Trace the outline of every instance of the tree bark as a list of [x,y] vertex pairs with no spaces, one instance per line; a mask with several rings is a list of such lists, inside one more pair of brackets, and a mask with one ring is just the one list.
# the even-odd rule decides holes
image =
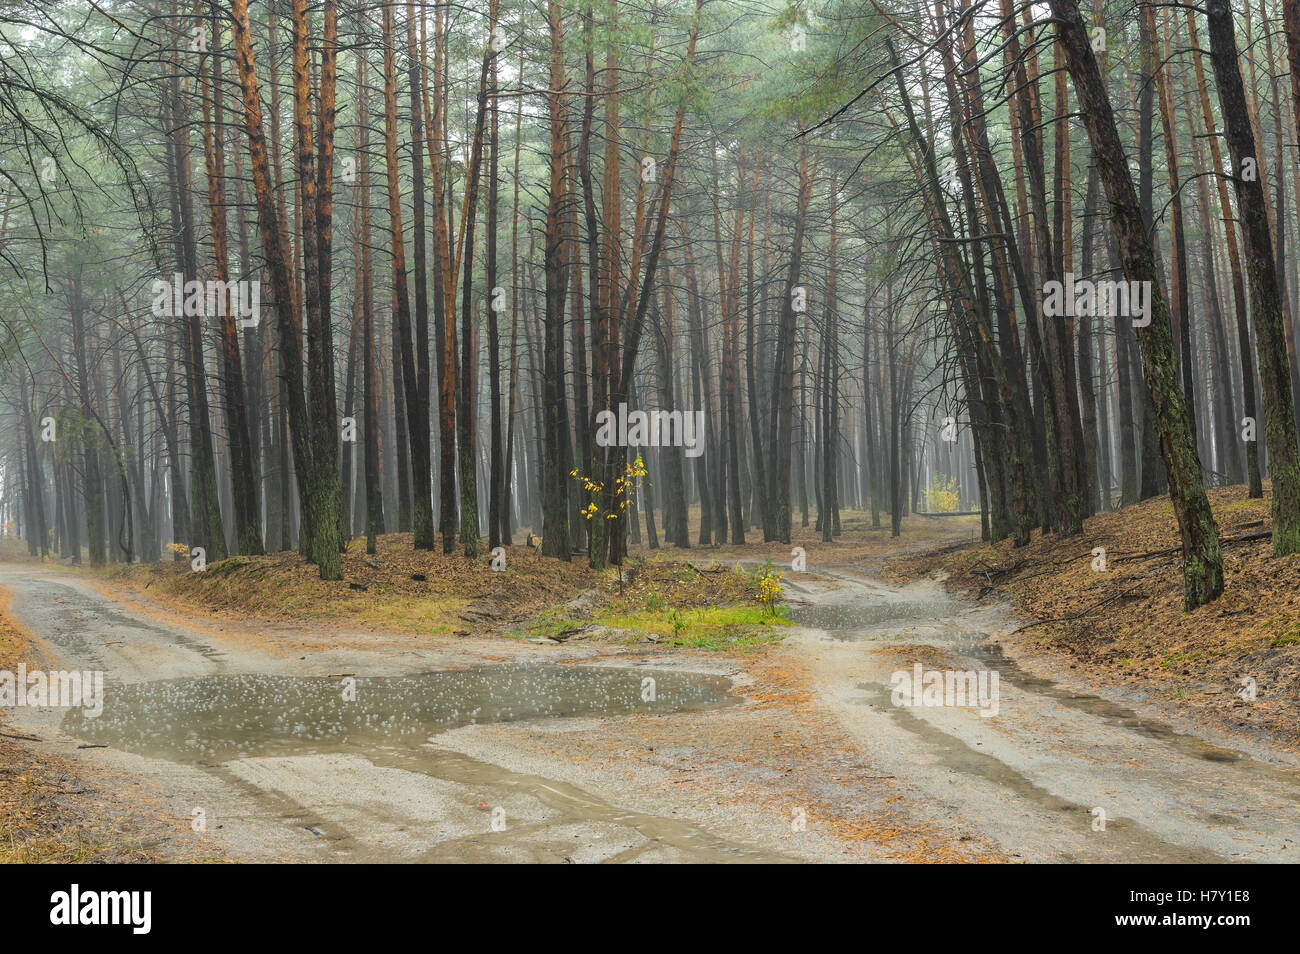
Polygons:
[[1201,471],[1186,409],[1174,366],[1168,311],[1153,248],[1146,231],[1106,90],[1075,0],[1049,0],[1057,28],[1057,43],[1061,43],[1093,150],[1098,172],[1110,203],[1112,224],[1121,252],[1124,276],[1130,281],[1149,282],[1150,322],[1138,331],[1142,351],[1144,376],[1160,431],[1162,449],[1169,476],[1169,490],[1182,540],[1185,609],[1191,610],[1220,596],[1223,588],[1223,567],[1217,529],[1201,479]]

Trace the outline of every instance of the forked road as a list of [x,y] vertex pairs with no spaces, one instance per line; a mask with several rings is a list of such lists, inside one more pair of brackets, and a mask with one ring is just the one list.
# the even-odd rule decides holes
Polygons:
[[[937,581],[886,585],[854,567],[823,567],[791,584],[798,627],[761,659],[669,651],[533,646],[506,639],[425,640],[249,628],[184,618],[59,570],[4,564],[0,576],[13,614],[38,640],[47,668],[103,669],[108,681],[104,713],[97,721],[60,710],[14,709],[13,722],[50,750],[149,780],[179,825],[202,814],[204,829],[235,857],[290,860],[749,861],[886,859],[900,857],[878,844],[882,818],[908,842],[978,846],[985,856],[1031,861],[1291,861],[1300,849],[1300,772],[1294,759],[1278,751],[1180,732],[1127,707],[1035,677],[998,653],[991,640],[1014,624],[1002,610],[954,602]],[[899,706],[891,695],[891,676],[920,663],[925,671],[997,671],[996,714],[969,706]],[[726,696],[727,687],[762,701],[774,672],[790,673],[809,702],[786,709]],[[647,676],[657,685],[659,702],[643,703]]]
[[[1283,751],[1173,728],[1145,707],[1109,700],[1028,672],[1002,653],[994,639],[1017,625],[1000,607],[974,607],[951,600],[937,579],[896,588],[849,569],[825,568],[822,580],[801,586],[812,605],[796,614],[804,626],[786,646],[813,659],[824,702],[877,761],[926,792],[933,805],[972,823],[982,835],[1030,860],[1130,861],[1300,861],[1300,761]],[[912,676],[918,662],[924,672],[998,673],[996,711],[970,698],[965,706],[911,706],[906,695],[892,696],[891,679],[897,672]]]

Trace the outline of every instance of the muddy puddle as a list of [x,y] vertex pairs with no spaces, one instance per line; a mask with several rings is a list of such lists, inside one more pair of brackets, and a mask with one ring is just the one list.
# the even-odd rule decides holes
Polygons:
[[552,717],[574,717],[698,711],[738,703],[727,678],[705,674],[574,666],[529,665],[488,667],[396,677],[351,678],[347,676],[307,678],[253,674],[212,676],[107,687],[103,714],[94,719],[75,709],[64,718],[63,730],[92,744],[106,745],[137,754],[190,763],[210,763],[257,756],[300,754],[349,748],[417,747],[431,736],[461,726]]

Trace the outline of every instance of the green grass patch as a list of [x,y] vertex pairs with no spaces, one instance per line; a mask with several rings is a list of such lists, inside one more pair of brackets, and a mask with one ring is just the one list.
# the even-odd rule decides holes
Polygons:
[[782,628],[791,625],[786,607],[777,606],[775,614],[762,606],[741,605],[674,609],[646,609],[624,612],[612,611],[600,614],[599,622],[612,627],[657,635],[661,645],[719,650],[751,647],[783,638]]
[[546,611],[531,619],[521,628],[510,628],[505,635],[516,638],[531,638],[536,637],[553,638],[567,630],[589,625],[594,621],[579,619],[563,608]]
[[516,638],[555,638],[571,630],[590,627],[604,627],[624,634],[610,634],[607,639],[634,644],[651,635],[659,646],[694,648],[709,650],[731,650],[752,648],[784,638],[785,628],[791,625],[786,607],[778,606],[775,614],[764,607],[752,605],[684,608],[659,607],[651,608],[610,607],[599,610],[588,618],[578,618],[564,609],[546,612],[507,634]]
[[467,604],[466,600],[457,598],[428,599],[380,600],[365,600],[352,605],[345,604],[335,611],[347,613],[359,621],[398,628],[410,629],[419,634],[432,635],[447,634],[471,628],[458,614]]

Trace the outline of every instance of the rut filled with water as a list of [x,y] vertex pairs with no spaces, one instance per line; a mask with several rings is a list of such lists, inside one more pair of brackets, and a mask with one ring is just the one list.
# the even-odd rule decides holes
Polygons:
[[184,762],[216,762],[256,756],[300,754],[350,747],[418,746],[431,736],[461,726],[552,717],[574,717],[698,711],[736,703],[728,678],[706,674],[583,666],[521,665],[484,667],[393,677],[354,678],[347,676],[311,678],[250,674],[212,676],[107,687],[105,711],[97,718],[75,709],[64,718],[64,730],[93,744],[107,745],[138,754]]

